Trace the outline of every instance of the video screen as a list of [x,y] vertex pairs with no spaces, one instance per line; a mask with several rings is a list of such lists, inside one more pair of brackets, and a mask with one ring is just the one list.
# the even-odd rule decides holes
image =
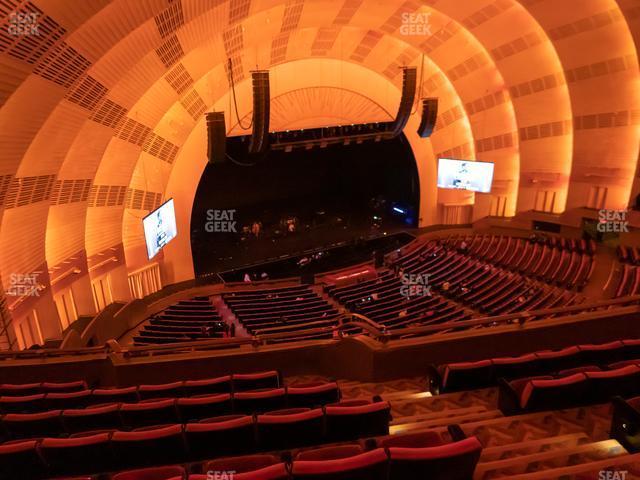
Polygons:
[[143,224],[148,257],[150,259],[154,258],[162,248],[170,242],[176,236],[177,232],[174,205],[173,199],[170,199],[143,219]]
[[439,158],[437,184],[438,188],[467,190],[482,193],[489,193],[491,189],[494,167],[494,163]]

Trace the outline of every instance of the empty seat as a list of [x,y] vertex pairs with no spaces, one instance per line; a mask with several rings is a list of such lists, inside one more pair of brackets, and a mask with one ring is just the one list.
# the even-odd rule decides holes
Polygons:
[[45,410],[45,394],[33,394],[35,395],[15,396],[4,396],[0,397],[0,412],[5,413],[33,413]]
[[158,480],[179,479],[181,480],[186,478],[186,470],[181,466],[162,466],[158,467],[154,467],[132,470],[119,473],[112,476],[110,480]]
[[137,402],[139,398],[136,385],[131,387],[115,388],[97,388],[92,391],[92,394],[94,398],[93,404],[114,403],[128,403]]
[[496,358],[492,359],[493,369],[493,378],[496,380],[500,378],[504,378],[509,379],[522,377],[534,374],[538,366],[536,356],[533,354],[520,355],[522,356]]
[[492,370],[492,364],[490,360],[483,360],[475,362],[467,362],[449,363],[442,368],[440,373],[441,377],[440,388],[442,392],[479,388],[489,385],[491,380]]
[[24,441],[7,443],[0,445],[0,479],[5,480],[28,479],[38,479],[43,477],[46,472],[46,466],[37,449],[37,440],[26,440]]
[[203,471],[208,472],[214,477],[219,477],[224,473],[233,472],[234,476],[240,473],[254,472],[280,463],[279,459],[273,455],[261,454],[253,455],[235,457],[228,457],[207,462]]
[[91,390],[79,390],[81,391],[47,393],[46,398],[46,404],[49,409],[65,409],[69,408],[73,409],[78,408],[84,408],[92,402],[93,398]]
[[119,404],[109,404],[109,405],[90,407],[83,409],[65,409],[62,413],[62,420],[67,431],[72,434],[78,432],[102,430],[118,429],[121,425],[119,410]]
[[183,387],[185,396],[192,396],[206,394],[227,393],[232,391],[232,386],[231,375],[214,378],[198,380],[191,380],[185,381]]
[[141,400],[150,399],[180,397],[183,393],[183,382],[179,381],[170,383],[153,385],[140,385],[138,388],[138,394]]
[[103,432],[91,435],[57,439],[51,438],[44,438],[40,446],[41,452],[53,475],[68,475],[96,473],[113,469],[113,459],[109,445],[110,433]]
[[88,387],[86,381],[82,380],[77,381],[63,382],[45,382],[41,384],[42,393],[56,392],[57,393],[66,393],[79,391],[83,390],[87,390]]
[[363,453],[362,447],[358,444],[346,444],[344,445],[340,445],[318,448],[310,450],[303,450],[296,455],[296,460],[311,460],[309,461],[326,460],[351,457]]
[[349,401],[326,406],[325,410],[326,418],[326,433],[328,438],[333,441],[355,439],[370,436],[377,436],[389,434],[389,423],[391,419],[390,406],[388,402],[383,401],[372,403],[365,401]]
[[268,371],[264,372],[244,374],[235,374],[232,377],[234,391],[256,390],[258,389],[277,388],[280,386],[280,376],[278,371]]
[[575,406],[584,402],[587,391],[586,375],[581,372],[572,376],[549,380],[544,379],[530,380],[524,388],[520,397],[520,408],[530,411],[536,410],[550,410]]
[[284,388],[269,389],[239,392],[234,395],[234,408],[236,412],[245,413],[250,413],[263,412],[281,409],[286,407],[286,392]]
[[323,436],[324,413],[321,408],[313,409],[298,408],[270,412],[257,417],[257,423],[258,441],[262,448],[269,450],[297,447],[321,443]]
[[431,431],[422,432],[400,435],[392,435],[378,439],[377,444],[378,447],[387,448],[393,447],[408,448],[422,448],[438,446],[443,444],[442,438],[438,433]]
[[223,393],[221,394],[215,394],[199,395],[192,397],[177,399],[177,406],[180,417],[184,423],[222,415],[228,415],[232,413],[232,398],[230,393]]
[[2,424],[12,438],[16,439],[23,438],[50,437],[56,437],[65,432],[61,419],[61,410],[53,410],[49,411],[29,414],[7,414],[2,419]]
[[5,384],[0,384],[0,396],[24,396],[37,394],[42,393],[41,390],[42,383],[37,383],[15,384],[3,383]]
[[147,400],[129,404],[122,404],[120,408],[120,415],[123,426],[131,428],[138,428],[148,426],[177,423],[179,421],[177,412],[175,399],[166,399],[162,400]]
[[185,459],[185,447],[181,425],[170,425],[156,428],[152,427],[139,429],[129,432],[116,431],[112,434],[112,446],[118,463],[121,467],[144,466],[150,466],[159,462],[166,463],[179,463]]
[[555,372],[579,366],[582,362],[583,357],[581,356],[580,351],[576,345],[558,350],[551,350],[536,352],[535,355],[537,359],[537,372],[544,373]]
[[622,341],[614,341],[603,344],[594,344],[580,345],[579,347],[580,355],[584,363],[593,364],[603,364],[610,363],[625,359],[625,346]]
[[291,407],[313,407],[338,402],[340,399],[340,390],[336,382],[330,382],[326,383],[322,383],[303,385],[292,385],[287,388],[288,404]]
[[217,456],[236,455],[255,451],[256,445],[254,422],[252,416],[236,415],[230,415],[210,419],[196,423],[190,423],[185,426],[185,435],[191,459],[203,459]]
[[640,394],[640,367],[636,365],[628,365],[628,366],[608,371],[592,371],[585,374],[590,384],[589,395],[589,400],[593,402],[602,402],[610,400],[613,396],[630,397]]
[[319,480],[323,479],[342,480],[382,480],[387,478],[387,455],[384,449],[380,448],[374,450],[349,457],[323,460],[297,460],[293,462],[292,471],[293,479]]
[[421,480],[425,479],[442,480],[467,480],[472,478],[477,463],[480,457],[482,446],[476,437],[471,437],[460,441],[442,445],[420,448],[398,447],[393,446],[388,449],[389,455],[389,480]]

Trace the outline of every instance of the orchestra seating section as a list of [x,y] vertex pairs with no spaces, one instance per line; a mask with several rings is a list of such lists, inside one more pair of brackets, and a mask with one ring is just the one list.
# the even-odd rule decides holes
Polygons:
[[300,334],[296,338],[301,340],[306,339],[331,338],[333,333],[305,333],[306,330],[337,325],[338,310],[314,291],[310,286],[303,285],[283,288],[248,290],[223,294],[223,300],[250,335],[266,335],[293,331]]
[[618,261],[622,264],[622,274],[621,274],[613,295],[615,297],[622,297],[630,295],[640,295],[640,249],[636,247],[621,245],[616,249]]
[[217,311],[208,297],[197,297],[189,300],[182,300],[153,316],[145,323],[134,338],[134,345],[146,345],[163,344],[214,338],[222,338],[226,333],[225,323],[221,319]]

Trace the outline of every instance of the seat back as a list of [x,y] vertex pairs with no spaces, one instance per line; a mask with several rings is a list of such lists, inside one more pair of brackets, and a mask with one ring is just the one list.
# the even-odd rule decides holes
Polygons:
[[87,382],[83,380],[77,380],[79,381],[61,382],[44,382],[41,387],[43,393],[66,393],[87,390],[88,388]]
[[256,390],[239,392],[234,395],[234,408],[236,412],[250,414],[282,409],[286,407],[286,392],[284,388],[273,388],[275,389]]
[[179,381],[165,384],[151,385],[140,385],[138,388],[138,394],[141,400],[164,398],[182,397],[183,393],[183,386],[184,382]]
[[185,396],[192,396],[206,394],[228,393],[232,391],[232,386],[231,375],[214,378],[198,380],[191,380],[185,381],[183,387]]
[[316,385],[302,386],[291,386],[287,387],[288,403],[289,407],[315,407],[337,402],[341,399],[341,394],[337,382],[329,382]]
[[186,478],[186,470],[181,466],[162,466],[160,467],[153,467],[142,469],[132,470],[118,473],[112,476],[110,480],[159,480],[178,479],[182,480]]
[[90,404],[93,399],[91,390],[79,390],[81,391],[65,392],[57,392],[47,393],[46,400],[47,408],[52,409],[83,408]]
[[627,398],[633,397],[640,394],[640,367],[636,365],[628,365],[628,366],[609,371],[591,372],[586,373],[590,386],[590,400],[593,402],[607,401],[616,396]]
[[43,477],[46,472],[46,465],[38,452],[36,440],[26,440],[21,442],[7,443],[0,445],[0,479],[5,480],[14,480],[18,478],[31,479],[38,479]]
[[145,428],[128,432],[118,431],[113,433],[112,440],[113,449],[119,466],[123,468],[149,466],[158,463],[160,458],[163,464],[180,463],[186,458],[185,444],[181,425],[177,424],[153,428]]
[[483,360],[475,362],[463,362],[446,364],[442,373],[441,391],[445,392],[478,388],[484,387],[490,384],[492,375],[492,364],[490,360]]
[[492,359],[493,369],[493,377],[496,381],[501,378],[504,378],[508,380],[529,376],[534,374],[538,368],[537,359],[534,354],[528,354],[517,357],[505,357]]
[[257,429],[259,445],[266,450],[283,449],[303,446],[321,443],[323,438],[324,414],[321,408],[311,410],[307,409],[295,409],[271,412],[257,417]]
[[473,477],[473,473],[480,457],[482,446],[476,437],[470,437],[460,441],[439,446],[420,448],[392,447],[388,449],[390,461],[389,480],[421,480],[426,478],[436,480],[468,480]]
[[256,450],[256,443],[254,423],[252,416],[236,415],[218,417],[207,422],[190,423],[185,426],[185,435],[189,451],[189,458],[194,460],[209,458],[213,456],[222,456],[246,454]]
[[40,450],[52,473],[56,475],[69,475],[97,473],[110,470],[113,466],[113,460],[109,443],[110,433],[99,433],[94,435],[69,438],[44,438],[40,446]]
[[61,419],[61,410],[51,410],[51,411],[29,414],[8,414],[3,417],[2,424],[13,439],[44,437],[56,437],[65,432]]
[[179,398],[177,401],[177,407],[181,418],[184,423],[217,416],[228,415],[233,412],[232,398],[229,393],[222,393],[220,394],[208,394],[187,398]]
[[330,441],[349,440],[371,436],[376,436],[387,435],[389,432],[389,423],[391,419],[390,412],[390,406],[388,402],[378,402],[361,405],[343,405],[339,404],[329,405],[325,407],[326,433],[327,437]]
[[130,387],[101,389],[97,388],[92,391],[93,399],[92,404],[118,403],[131,403],[138,402],[139,398],[136,385]]
[[178,423],[178,417],[175,399],[166,399],[162,400],[148,400],[137,403],[129,404],[122,404],[120,410],[120,415],[123,425],[130,428],[138,428],[148,426]]
[[316,480],[387,480],[388,462],[387,454],[384,449],[379,448],[374,450],[350,457],[328,460],[297,460],[293,462],[292,471],[293,479]]
[[241,391],[274,388],[280,388],[280,376],[279,372],[274,370],[275,371],[271,371],[243,374],[234,374],[232,377],[233,387],[234,391]]
[[539,379],[530,381],[523,389],[520,398],[520,407],[529,411],[548,410],[573,407],[583,404],[587,398],[588,382],[584,373],[579,373],[571,376],[558,379],[546,380]]
[[119,404],[104,405],[106,406],[90,407],[83,409],[67,409],[62,412],[62,419],[66,429],[70,434],[86,431],[93,431],[111,429],[119,429],[121,425],[119,410]]
[[0,413],[32,413],[44,411],[46,409],[45,394],[32,394],[34,395],[4,396],[0,397]]

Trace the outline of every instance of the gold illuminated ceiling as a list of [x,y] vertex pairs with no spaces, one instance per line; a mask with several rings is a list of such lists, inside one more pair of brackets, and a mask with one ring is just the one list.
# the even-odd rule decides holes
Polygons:
[[[182,147],[202,121],[202,114],[214,106],[228,110],[227,58],[233,59],[242,116],[250,114],[249,70],[270,68],[272,88],[279,95],[274,101],[274,125],[311,126],[340,118],[357,122],[378,121],[381,114],[396,114],[402,65],[425,65],[421,92],[439,98],[439,125],[418,161],[428,162],[440,155],[488,160],[497,163],[494,189],[487,203],[504,206],[506,215],[533,208],[541,192],[555,193],[554,212],[583,205],[596,188],[607,188],[606,206],[625,207],[632,192],[640,135],[640,92],[637,47],[640,36],[640,3],[636,0],[337,0],[215,0],[84,0],[6,0],[0,7],[4,23],[0,45],[0,199],[3,205],[0,232],[0,271],[5,287],[10,274],[60,265],[83,251],[88,258],[124,243],[126,252],[142,243],[139,219],[165,199],[167,186],[180,162],[190,162]],[[36,13],[39,35],[18,36],[5,33],[16,20],[10,13],[21,10]]]

